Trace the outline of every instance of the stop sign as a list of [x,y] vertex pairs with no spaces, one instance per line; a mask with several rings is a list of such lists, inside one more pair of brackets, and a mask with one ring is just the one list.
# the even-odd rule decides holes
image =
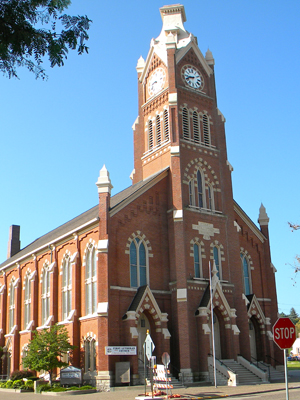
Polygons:
[[295,326],[291,320],[287,317],[282,317],[277,320],[273,327],[273,339],[276,344],[282,349],[287,349],[291,347],[296,339],[296,331]]

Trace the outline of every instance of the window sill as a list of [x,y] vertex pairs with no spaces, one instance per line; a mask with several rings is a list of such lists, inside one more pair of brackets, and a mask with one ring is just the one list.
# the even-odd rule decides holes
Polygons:
[[79,321],[86,320],[98,317],[97,311],[96,313],[91,314],[81,317],[78,319]]

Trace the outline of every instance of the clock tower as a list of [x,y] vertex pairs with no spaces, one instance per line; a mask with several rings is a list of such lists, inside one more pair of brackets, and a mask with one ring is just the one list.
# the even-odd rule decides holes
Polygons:
[[[161,7],[160,12],[163,24],[161,33],[156,39],[152,39],[147,59],[140,58],[137,65],[138,81],[138,100],[139,114],[134,126],[134,166],[133,183],[137,183],[165,169],[169,171],[168,185],[169,199],[168,209],[169,241],[170,277],[173,307],[177,309],[177,317],[174,321],[173,340],[179,345],[178,362],[186,377],[193,369],[193,346],[197,345],[192,333],[194,329],[190,313],[199,307],[199,293],[190,290],[195,279],[199,279],[197,289],[202,290],[201,283],[207,285],[209,278],[209,265],[216,266],[216,276],[226,296],[226,306],[232,313],[231,327],[235,334],[230,334],[224,327],[229,325],[223,321],[224,334],[220,335],[220,358],[235,358],[240,351],[239,337],[243,337],[244,355],[250,359],[250,351],[248,319],[245,307],[241,300],[243,295],[243,280],[240,257],[239,235],[235,223],[234,205],[231,176],[232,167],[227,159],[224,118],[218,107],[215,87],[214,58],[209,49],[204,56],[198,46],[196,37],[185,29],[184,24],[186,17],[183,5],[177,4]],[[206,354],[211,353],[211,345],[206,338],[202,341]],[[204,334],[204,327],[210,317],[208,312],[200,325],[200,331]],[[194,257],[195,271],[190,273],[191,256]],[[197,251],[202,263],[196,271]],[[236,296],[234,301],[232,285]]]

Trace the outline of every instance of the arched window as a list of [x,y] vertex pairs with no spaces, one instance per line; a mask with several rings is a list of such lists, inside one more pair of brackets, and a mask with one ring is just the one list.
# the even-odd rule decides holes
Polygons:
[[43,273],[42,278],[42,325],[44,325],[49,317],[50,315],[50,274],[49,267],[48,265],[44,265]]
[[189,182],[189,205],[191,206],[195,206],[195,196],[194,183],[194,179],[191,179]]
[[203,184],[202,175],[199,169],[197,172],[197,191],[198,203],[198,207],[203,208],[204,206],[204,197]]
[[208,116],[205,113],[202,118],[203,122],[203,139],[204,143],[206,146],[210,146],[211,142],[210,133],[210,129]]
[[250,274],[249,271],[249,263],[246,256],[242,253],[240,254],[241,260],[243,273],[244,281],[244,285],[245,295],[247,295],[251,294]]
[[84,342],[84,354],[85,368],[85,372],[92,372],[96,370],[96,341],[92,338],[88,337]]
[[169,110],[165,109],[163,115],[164,132],[164,139],[165,141],[169,141],[169,122],[168,111]]
[[184,139],[188,139],[190,138],[189,125],[188,111],[187,108],[184,107],[182,111],[182,115],[183,133],[183,137]]
[[153,148],[153,125],[152,120],[149,120],[148,123],[148,150],[152,150]]
[[211,184],[208,184],[208,207],[210,210],[214,210],[215,209],[214,202],[214,195],[213,188]]
[[130,245],[130,283],[131,287],[139,287],[147,284],[147,255],[145,246],[143,242],[139,237],[135,237]]
[[200,137],[199,120],[198,114],[195,110],[193,113],[193,131],[194,139],[195,143],[200,143]]
[[85,289],[86,299],[85,297],[86,305],[85,303],[86,309],[86,315],[92,314],[97,311],[97,267],[96,252],[94,246],[91,246],[87,249],[86,254],[85,277]]
[[62,319],[63,321],[67,319],[72,309],[72,267],[71,263],[70,258],[69,256],[65,256],[62,265]]
[[26,330],[29,323],[30,323],[31,319],[31,283],[30,276],[31,275],[27,274],[25,280],[24,300],[24,329]]
[[160,115],[157,115],[156,118],[156,145],[159,146],[161,145],[161,126]]
[[10,298],[9,299],[9,317],[8,330],[10,333],[15,324],[14,322],[15,312],[15,287],[14,282],[13,280],[10,284],[9,291]]
[[193,247],[194,253],[194,276],[197,278],[201,278],[202,276],[202,263],[201,252],[201,248],[200,244],[196,243],[195,243]]
[[220,248],[216,246],[214,246],[213,249],[213,255],[217,271],[218,271],[217,276],[220,278],[218,279],[222,279],[221,268],[221,261],[220,252]]

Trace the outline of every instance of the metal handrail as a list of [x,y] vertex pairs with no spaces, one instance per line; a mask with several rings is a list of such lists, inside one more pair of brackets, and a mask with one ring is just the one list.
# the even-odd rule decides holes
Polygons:
[[269,358],[274,361],[279,365],[282,365],[282,361],[279,361],[275,359],[271,356],[269,355],[264,356],[267,358]]
[[[215,358],[219,363],[227,368],[227,369],[235,374],[237,373],[229,367],[224,363],[222,361],[215,357]],[[208,356],[214,357],[213,356],[211,353],[208,353]]]
[[258,364],[262,364],[263,366],[267,368],[269,381],[271,380],[270,366],[263,362],[264,361],[259,361],[252,356],[251,355],[251,359],[255,360],[256,363],[252,363],[252,362],[251,360],[251,364],[257,365],[255,366],[265,372],[267,370],[265,370],[258,365]]

